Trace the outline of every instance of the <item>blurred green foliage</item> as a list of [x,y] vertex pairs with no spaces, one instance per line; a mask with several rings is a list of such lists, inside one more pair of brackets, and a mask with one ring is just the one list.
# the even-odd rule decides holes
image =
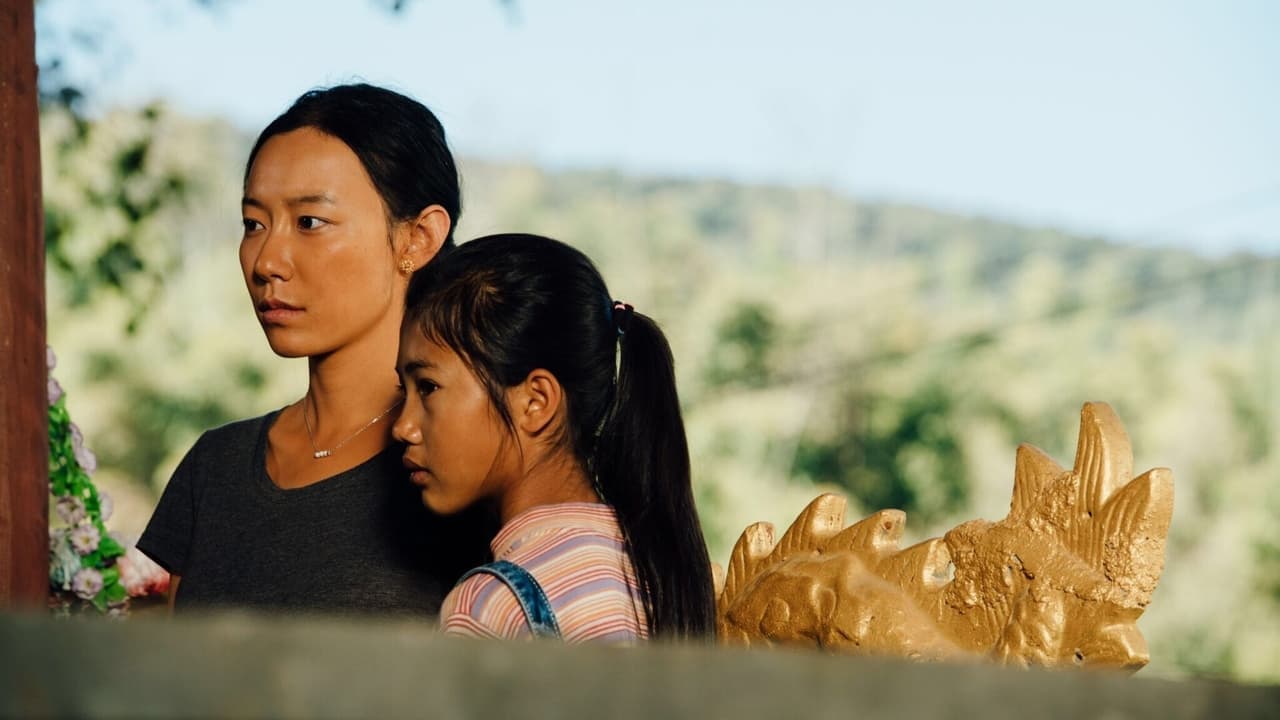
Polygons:
[[823,432],[811,432],[798,441],[792,473],[820,484],[840,486],[864,508],[899,508],[928,523],[965,508],[969,487],[968,472],[958,429],[952,426],[955,401],[952,391],[940,384],[928,384],[916,389],[904,398],[881,396],[865,389],[850,389],[838,400],[837,421]]
[[715,330],[716,340],[704,374],[706,386],[710,389],[718,389],[728,386],[764,387],[769,381],[768,355],[776,338],[776,329],[769,308],[761,303],[747,303],[731,309],[729,315],[722,320]]
[[[1280,350],[1280,260],[1250,255],[1208,259],[1181,250],[1135,247],[903,205],[864,203],[820,190],[627,177],[607,172],[548,173],[526,166],[465,161],[467,208],[458,237],[516,230],[546,234],[575,244],[597,260],[614,292],[664,324],[676,356],[700,506],[713,557],[723,560],[743,527],[762,519],[784,528],[815,494],[832,489],[851,498],[851,515],[894,506],[908,511],[908,532],[917,540],[971,517],[1000,517],[1008,508],[1016,443],[1033,442],[1070,467],[1080,406],[1086,399],[1110,401],[1129,428],[1139,468],[1172,466],[1178,495],[1164,580],[1141,624],[1152,646],[1153,672],[1218,674],[1244,679],[1280,679],[1280,549],[1276,537]],[[53,102],[42,113],[50,334],[75,413],[103,462],[99,477],[143,496],[140,523],[175,465],[202,429],[281,406],[303,392],[303,364],[272,357],[250,312],[237,261],[239,181],[248,138],[216,119],[183,118],[160,104],[88,117]]]

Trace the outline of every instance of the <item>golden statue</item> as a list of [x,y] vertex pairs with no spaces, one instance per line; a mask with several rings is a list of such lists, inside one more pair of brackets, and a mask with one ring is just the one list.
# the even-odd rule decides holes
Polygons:
[[1065,471],[1043,452],[1025,443],[1018,448],[1011,508],[1007,518],[995,523],[975,519],[957,526],[942,536],[899,550],[906,514],[897,510],[884,510],[844,528],[845,499],[829,493],[815,499],[776,543],[772,524],[758,523],[747,528],[735,546],[718,591],[718,629],[723,643],[752,646],[781,644],[814,646],[832,651],[892,654],[927,660],[981,656],[1016,666],[1094,666],[1137,670],[1149,661],[1146,643],[1136,624],[1159,580],[1172,510],[1172,473],[1160,467],[1133,479],[1130,439],[1108,404],[1091,403],[1084,405],[1074,469]]

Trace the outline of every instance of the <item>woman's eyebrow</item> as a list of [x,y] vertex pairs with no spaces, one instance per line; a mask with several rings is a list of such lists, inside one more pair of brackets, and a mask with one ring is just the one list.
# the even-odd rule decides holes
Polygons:
[[333,196],[327,193],[313,193],[288,199],[285,201],[286,205],[293,206],[303,204],[318,204],[337,205],[336,201]]
[[[285,204],[289,206],[295,206],[305,204],[318,204],[337,205],[336,200],[331,194],[323,193],[313,193],[294,197],[286,200]],[[242,206],[250,206],[266,210],[266,204],[262,201],[250,196],[244,196],[242,199]]]

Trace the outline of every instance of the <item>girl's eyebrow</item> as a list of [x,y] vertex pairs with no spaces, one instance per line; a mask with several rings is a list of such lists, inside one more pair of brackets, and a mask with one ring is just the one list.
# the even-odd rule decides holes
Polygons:
[[397,372],[403,374],[409,374],[421,370],[430,369],[434,369],[435,365],[424,359],[414,359],[406,363],[403,367],[403,369],[397,368]]

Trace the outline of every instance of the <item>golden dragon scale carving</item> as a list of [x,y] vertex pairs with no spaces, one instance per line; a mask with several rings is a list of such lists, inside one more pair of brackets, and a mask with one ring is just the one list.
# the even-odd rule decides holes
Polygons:
[[1146,643],[1136,624],[1160,578],[1173,504],[1172,473],[1160,467],[1133,479],[1131,445],[1122,424],[1106,403],[1084,405],[1074,469],[1064,470],[1042,451],[1025,443],[1017,449],[1012,503],[1007,517],[996,523],[976,519],[957,526],[942,536],[899,550],[906,514],[897,510],[881,511],[844,528],[845,499],[828,493],[814,499],[776,543],[773,525],[759,522],[746,529],[734,548],[726,571],[718,572],[718,629],[722,642],[747,646],[804,645],[835,651],[891,654],[929,660],[983,656],[1014,666],[1093,666],[1137,670],[1149,661]]

